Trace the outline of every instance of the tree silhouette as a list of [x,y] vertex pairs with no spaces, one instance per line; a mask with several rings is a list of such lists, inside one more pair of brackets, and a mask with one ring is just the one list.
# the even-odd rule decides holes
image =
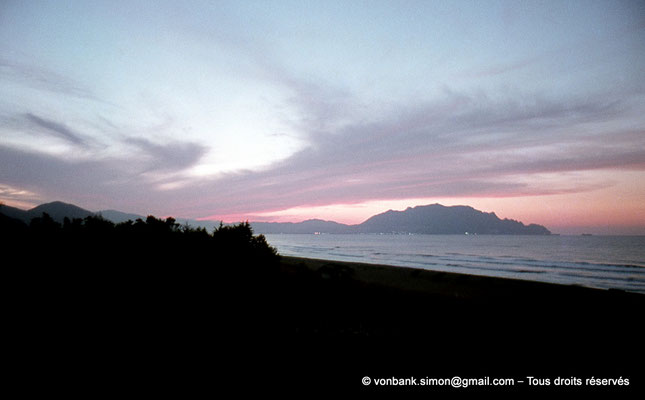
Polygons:
[[48,213],[43,213],[41,217],[37,217],[32,219],[29,226],[31,233],[40,236],[49,236],[52,240],[54,235],[58,234],[61,228],[61,224],[53,220]]
[[49,214],[43,213],[41,217],[33,218],[28,226],[19,221],[0,214],[0,231],[5,242],[24,248],[41,248],[42,252],[29,254],[34,258],[53,261],[52,254],[71,253],[76,254],[76,258],[66,258],[76,264],[106,264],[117,266],[125,263],[141,265],[146,268],[164,268],[170,265],[179,265],[192,268],[203,264],[195,259],[211,253],[217,267],[238,269],[247,268],[250,272],[276,265],[279,259],[277,251],[267,243],[264,236],[254,236],[249,221],[235,225],[221,225],[210,234],[203,228],[196,229],[186,225],[182,226],[173,218],[160,219],[151,215],[144,219],[130,220],[116,225],[100,216],[89,216],[83,219],[64,218],[63,223],[56,222]]

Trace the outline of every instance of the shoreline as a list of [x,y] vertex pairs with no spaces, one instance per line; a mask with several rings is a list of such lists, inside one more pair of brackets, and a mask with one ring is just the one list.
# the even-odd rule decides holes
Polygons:
[[563,284],[529,280],[429,270],[415,267],[320,259],[290,256],[282,256],[281,264],[286,267],[303,266],[313,272],[320,272],[321,268],[332,270],[326,273],[330,279],[334,278],[333,270],[347,278],[366,285],[380,286],[411,293],[425,294],[473,300],[490,299],[495,298],[500,299],[512,297],[529,298],[544,293],[548,293],[552,296],[560,297],[573,295],[586,297],[627,298],[639,299],[645,302],[645,295],[637,292],[631,292],[620,289],[604,289],[572,284]]
[[457,237],[445,235],[418,237],[353,237],[307,237],[268,235],[266,240],[284,256],[293,257],[328,259],[338,261],[386,265],[460,274],[539,282],[568,286],[578,286],[604,290],[618,290],[645,295],[645,268],[643,248],[645,242],[641,239],[632,237],[596,238],[592,239],[580,237],[558,238],[537,237],[533,239],[522,236],[490,236],[475,238],[461,235]]
[[[299,297],[295,316],[311,322],[312,330],[296,336],[296,342],[305,343],[299,349],[321,346],[316,358],[340,369],[330,372],[323,368],[319,373],[351,383],[357,382],[361,376],[391,377],[406,374],[413,376],[492,375],[525,377],[538,376],[554,379],[559,376],[626,376],[642,389],[644,376],[633,368],[634,362],[645,356],[637,343],[642,312],[645,308],[645,296],[635,293],[547,283],[423,270],[413,268],[282,256],[282,276],[313,276],[316,283]],[[337,364],[336,359],[347,359],[347,354],[355,354],[358,361],[345,367]],[[295,337],[289,336],[287,343]]]

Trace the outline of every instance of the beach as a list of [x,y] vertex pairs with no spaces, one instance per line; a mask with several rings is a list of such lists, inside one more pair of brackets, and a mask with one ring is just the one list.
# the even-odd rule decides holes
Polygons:
[[570,341],[572,347],[588,345],[588,352],[593,353],[606,343],[622,341],[638,332],[639,315],[645,308],[645,296],[618,290],[604,290],[575,286],[423,270],[411,268],[288,257],[281,257],[282,294],[294,291],[300,295],[291,302],[286,299],[280,309],[285,313],[292,311],[302,317],[294,320],[300,333],[336,336],[351,336],[350,331],[357,336],[437,338],[468,341],[480,339],[503,345],[523,342],[554,348],[566,347]]
[[287,270],[302,267],[329,277],[324,279],[340,278],[333,275],[325,274],[325,270],[347,271],[343,277],[363,284],[379,286],[409,293],[442,296],[449,298],[478,301],[505,300],[512,298],[527,301],[540,299],[544,301],[607,301],[618,306],[621,301],[636,302],[645,300],[645,296],[617,290],[605,290],[586,288],[574,285],[562,285],[531,281],[434,271],[416,268],[374,264],[282,256],[282,266]]
[[[638,343],[639,321],[645,305],[645,296],[614,290],[603,290],[572,286],[440,272],[389,266],[286,257],[282,257],[281,268],[284,276],[313,274],[319,278],[317,285],[312,283],[291,310],[302,319],[297,340],[307,349],[336,368],[314,368],[320,374],[343,383],[352,382],[368,371],[375,376],[475,374],[556,377],[565,375],[630,376],[635,385],[642,381],[642,375],[635,376],[634,362],[644,355]],[[347,359],[349,353],[353,355],[350,365],[329,360]]]

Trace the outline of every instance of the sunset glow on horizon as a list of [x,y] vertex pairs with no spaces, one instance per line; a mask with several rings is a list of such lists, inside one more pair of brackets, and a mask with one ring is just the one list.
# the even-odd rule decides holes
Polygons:
[[114,209],[126,212],[211,220],[296,222],[315,218],[356,225],[374,214],[428,204],[465,205],[506,218],[544,225],[554,233],[645,234],[645,3],[637,1],[594,2],[438,1],[335,1],[295,2],[285,1],[136,1],[1,2],[0,9],[0,202],[23,209],[59,199],[91,210]]

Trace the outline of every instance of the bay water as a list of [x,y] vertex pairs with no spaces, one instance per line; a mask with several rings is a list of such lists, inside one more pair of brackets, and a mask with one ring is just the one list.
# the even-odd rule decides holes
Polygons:
[[267,241],[282,255],[290,256],[420,268],[430,270],[489,276],[609,289],[617,289],[645,294],[645,236],[557,236],[473,235],[412,235],[372,234],[266,234]]

